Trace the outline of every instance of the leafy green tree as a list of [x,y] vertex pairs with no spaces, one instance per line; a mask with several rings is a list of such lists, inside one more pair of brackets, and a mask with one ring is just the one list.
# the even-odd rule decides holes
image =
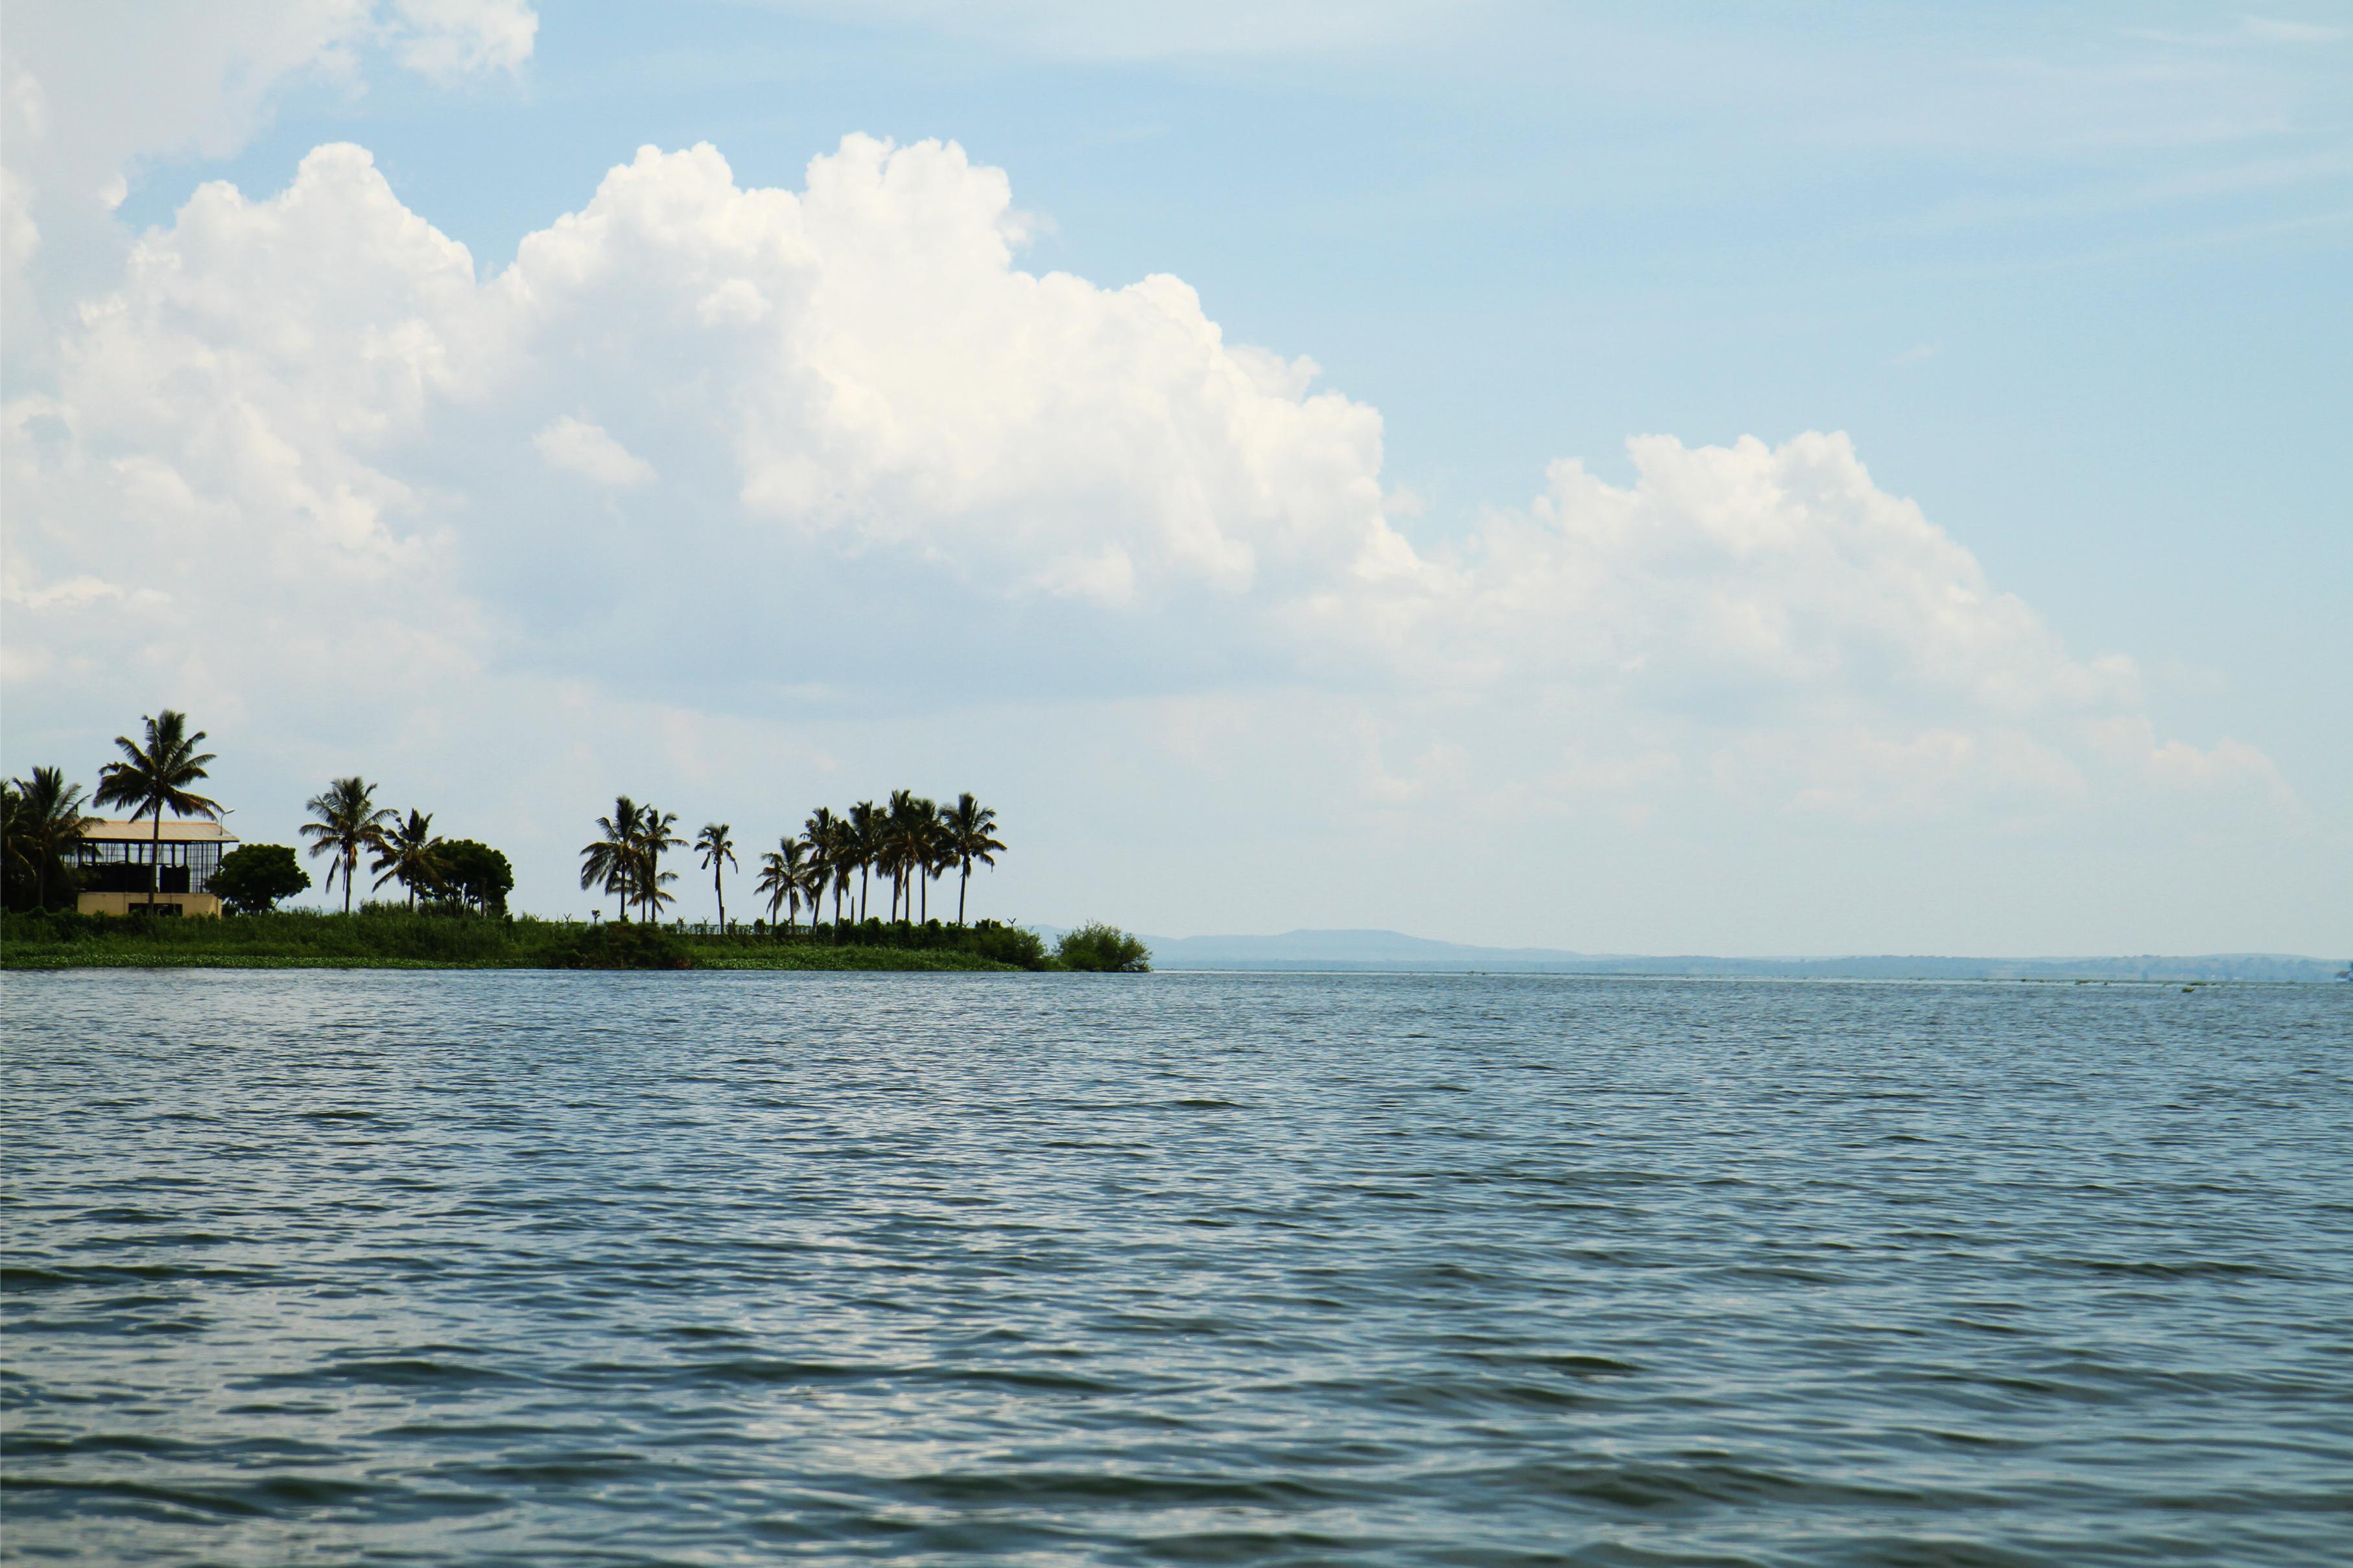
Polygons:
[[255,914],[268,912],[278,900],[293,897],[312,886],[310,875],[301,867],[294,849],[286,846],[259,844],[243,846],[224,855],[211,879],[210,889],[234,913]]
[[184,713],[167,709],[143,719],[145,737],[143,745],[119,735],[114,742],[123,755],[101,767],[94,800],[98,805],[131,805],[131,821],[152,816],[150,877],[151,907],[160,887],[160,827],[162,814],[168,809],[177,817],[197,816],[216,821],[222,809],[216,801],[194,793],[189,786],[208,776],[205,765],[216,757],[196,750],[206,738],[205,731],[188,732]]
[[72,860],[84,837],[85,804],[81,786],[67,783],[59,768],[37,765],[28,776],[10,783],[11,805],[6,830],[7,852],[17,871],[32,884],[34,909],[47,909],[52,890],[68,891],[73,879]]
[[1141,939],[1103,922],[1090,922],[1063,934],[1057,943],[1056,959],[1061,967],[1071,970],[1119,973],[1134,973],[1148,971],[1150,952]]
[[387,881],[398,880],[406,889],[409,909],[414,910],[419,890],[431,894],[440,888],[445,870],[441,856],[444,841],[431,833],[431,816],[412,808],[405,821],[396,822],[383,833],[370,870],[378,874],[373,887],[380,889]]
[[580,886],[585,889],[601,885],[602,890],[617,895],[619,919],[626,920],[633,885],[634,854],[641,830],[643,810],[626,795],[617,796],[612,815],[596,819],[600,837],[581,849]]
[[354,775],[332,780],[327,789],[306,804],[314,820],[301,826],[301,835],[311,841],[308,852],[311,856],[332,855],[324,887],[332,890],[340,871],[345,894],[344,913],[349,914],[360,854],[380,848],[386,826],[397,818],[391,807],[377,808],[373,800],[375,786]]
[[720,930],[723,933],[726,928],[722,872],[723,864],[736,864],[729,824],[705,824],[691,847],[701,856],[703,868],[712,872],[718,910]]
[[442,888],[482,916],[505,913],[506,895],[512,890],[515,875],[506,855],[477,840],[445,840],[439,852],[443,867]]
[[962,927],[965,919],[965,894],[974,864],[995,866],[994,854],[1007,847],[994,836],[997,825],[995,810],[982,806],[971,792],[963,792],[953,805],[941,808],[940,818],[945,832],[945,847],[951,862],[961,868],[956,921]]

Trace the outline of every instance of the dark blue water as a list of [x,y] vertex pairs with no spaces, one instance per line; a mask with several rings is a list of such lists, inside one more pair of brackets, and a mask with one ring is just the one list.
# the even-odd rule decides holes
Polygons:
[[2353,990],[1585,981],[1559,978],[78,973],[5,981],[5,1548],[9,1559],[157,1563],[849,1562],[1878,1564],[2319,1563],[2353,1559]]

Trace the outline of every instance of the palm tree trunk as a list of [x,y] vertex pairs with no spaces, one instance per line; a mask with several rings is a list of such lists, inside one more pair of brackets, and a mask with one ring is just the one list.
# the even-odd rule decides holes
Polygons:
[[965,893],[968,887],[969,868],[969,861],[963,864],[960,878],[959,894],[957,909],[957,923],[960,928],[965,923]]
[[347,916],[351,913],[352,886],[355,874],[356,850],[354,846],[346,844],[343,856],[343,879],[345,886],[345,906],[344,912]]
[[157,801],[153,814],[151,841],[151,879],[149,912],[154,914],[160,891],[160,827],[162,803]]
[[726,931],[726,923],[724,915],[723,889],[720,874],[714,865],[714,888],[718,904],[720,926],[720,934],[724,935]]
[[920,895],[920,923],[928,924],[928,884],[931,877],[927,868],[919,868],[916,873]]

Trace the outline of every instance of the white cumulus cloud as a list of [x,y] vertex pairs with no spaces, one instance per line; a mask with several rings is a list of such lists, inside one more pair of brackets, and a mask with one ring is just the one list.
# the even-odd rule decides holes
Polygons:
[[535,448],[551,467],[580,475],[599,485],[626,489],[651,482],[657,477],[651,466],[633,454],[598,425],[565,416],[545,426],[533,438]]

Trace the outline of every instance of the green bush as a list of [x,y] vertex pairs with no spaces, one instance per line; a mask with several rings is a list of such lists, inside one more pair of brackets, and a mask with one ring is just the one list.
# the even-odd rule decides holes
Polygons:
[[1046,968],[1047,958],[1042,939],[1034,931],[987,919],[967,929],[963,950],[990,960],[1033,971]]
[[1060,967],[1071,970],[1110,973],[1134,973],[1148,971],[1150,952],[1139,938],[1104,922],[1090,922],[1066,933],[1059,940],[1054,959]]

